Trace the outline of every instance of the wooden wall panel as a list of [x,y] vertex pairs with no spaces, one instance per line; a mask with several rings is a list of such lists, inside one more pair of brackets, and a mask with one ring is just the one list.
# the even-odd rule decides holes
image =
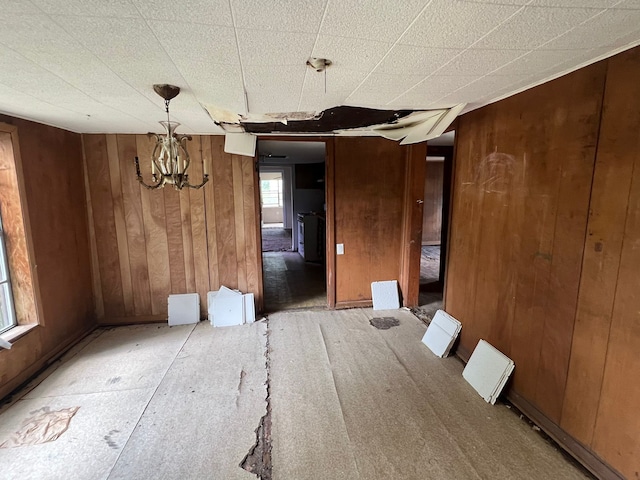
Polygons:
[[454,207],[446,308],[464,323],[461,346],[471,352],[480,338],[485,338],[513,358],[517,365],[513,387],[553,420],[559,423],[567,374],[581,263],[606,64],[601,63],[464,116],[459,120],[454,195]]
[[354,302],[371,302],[371,281],[400,279],[402,268],[402,254],[405,177],[408,150],[391,141],[377,138],[354,138],[336,137],[335,142],[335,242],[344,244],[344,255],[336,255],[336,304]]
[[33,269],[33,297],[38,313],[37,326],[15,341],[12,350],[0,350],[0,399],[38,371],[49,361],[95,327],[93,303],[81,138],[78,134],[31,122],[0,115],[0,121],[18,128],[19,151],[13,153],[21,158],[21,174],[18,179],[23,203],[26,239],[29,252],[29,262],[38,268]]
[[146,135],[84,135],[84,144],[89,173],[90,197],[98,255],[95,281],[101,285],[103,317],[98,320],[103,324],[154,321],[166,318],[167,298],[170,293],[198,292],[201,298],[201,315],[206,316],[206,293],[223,285],[258,294],[261,271],[256,265],[259,258],[256,239],[255,184],[252,159],[225,154],[223,150],[224,136],[196,136],[188,145],[192,161],[189,178],[195,183],[202,179],[202,157],[209,163],[210,182],[201,190],[186,189],[179,192],[168,186],[161,190],[151,191],[141,186],[135,178],[133,158],[138,155],[143,176],[150,182],[150,165],[148,160],[152,150],[152,141]]
[[[445,308],[463,322],[460,355],[467,356],[481,337],[488,340],[514,359],[516,367],[509,397],[601,478],[637,478],[640,474],[640,418],[636,412],[640,401],[640,369],[639,274],[640,256],[640,118],[640,48],[636,48],[536,88],[463,116],[459,119],[449,264]],[[508,152],[515,158],[511,169],[483,177],[473,176],[472,169],[483,165],[483,158],[496,152]],[[499,200],[495,187],[483,189],[477,184],[480,178],[499,180],[508,194]],[[506,206],[517,205],[511,212]]]
[[444,162],[438,161],[429,161],[426,166],[426,175],[424,191],[423,219],[422,234],[422,245],[440,245],[442,229],[443,184],[444,176]]
[[114,205],[111,190],[111,181],[106,136],[91,136],[84,141],[86,166],[88,175],[92,205],[101,284],[106,316],[125,316],[123,289],[120,264],[120,255],[116,230]]
[[638,355],[640,348],[640,298],[637,293],[640,286],[640,257],[635,246],[640,242],[640,112],[640,48],[612,58],[609,63],[592,196],[576,324],[574,331],[570,367],[561,425],[584,444],[589,445],[604,459],[616,467],[629,478],[638,477],[640,469],[640,418],[636,412],[640,400],[640,386],[631,379],[640,378]]

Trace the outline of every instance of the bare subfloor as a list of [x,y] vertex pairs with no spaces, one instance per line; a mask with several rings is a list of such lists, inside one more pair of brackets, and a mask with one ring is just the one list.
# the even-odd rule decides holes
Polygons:
[[[97,330],[0,412],[0,444],[37,411],[80,407],[65,433],[48,444],[0,449],[1,478],[31,479],[247,479],[257,477],[238,466],[256,443],[257,425],[270,426],[264,447],[271,459],[265,471],[274,480],[333,479],[580,479],[586,476],[506,406],[486,404],[461,377],[462,366],[456,358],[437,359],[420,341],[426,327],[407,311],[342,310],[280,312],[252,325],[214,329],[205,321],[195,326],[150,325]],[[394,317],[400,325],[382,331],[370,325],[371,318],[381,316]]]
[[263,252],[264,299],[266,312],[271,312],[286,309],[321,307],[327,307],[326,277],[324,264],[306,262],[297,252]]

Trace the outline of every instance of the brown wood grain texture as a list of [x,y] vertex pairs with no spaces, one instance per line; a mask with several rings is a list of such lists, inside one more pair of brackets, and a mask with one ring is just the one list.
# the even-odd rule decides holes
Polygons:
[[591,199],[591,205],[585,247],[578,305],[572,344],[572,352],[562,416],[562,427],[585,445],[591,445],[600,396],[618,277],[635,156],[629,153],[629,147],[637,141],[637,128],[640,123],[637,104],[628,100],[637,96],[640,73],[637,57],[624,55],[610,60],[609,65]]
[[559,423],[571,348],[571,341],[586,224],[605,67],[599,64],[463,116],[458,124],[456,166],[446,303],[448,311],[463,322],[462,345],[471,352],[480,338],[484,338],[514,359],[517,366],[512,386],[553,420]]
[[14,149],[12,135],[16,134],[13,128],[2,128],[0,132],[0,212],[4,233],[6,252],[9,265],[9,273],[13,294],[13,299],[16,317],[18,324],[28,324],[37,323],[37,311],[35,303],[32,275],[24,223],[21,196],[18,185],[17,168],[14,155]]
[[[0,352],[0,399],[27,380],[62,351],[81,338],[95,326],[90,265],[90,255],[85,197],[81,135],[32,122],[0,115],[0,121],[13,126],[17,146],[14,150],[17,180],[21,197],[24,232],[32,275],[33,290],[31,297],[37,311],[37,326],[15,341],[12,349]],[[7,131],[6,125],[0,123],[0,131]]]
[[483,138],[482,133],[474,128],[475,124],[490,123],[492,110],[485,108],[459,119],[459,128],[456,132],[456,155],[454,167],[455,183],[452,188],[451,218],[447,275],[447,282],[445,288],[446,295],[444,302],[448,313],[463,322],[464,327],[460,335],[460,345],[468,351],[473,351],[481,334],[478,327],[478,323],[473,321],[472,309],[475,302],[476,269],[479,256],[478,252],[480,219],[480,206],[476,199],[475,165],[480,163],[480,153],[486,150],[486,144],[482,142]]
[[110,184],[113,204],[113,210],[117,242],[118,255],[120,267],[124,304],[124,316],[131,316],[135,314],[131,273],[131,263],[128,246],[122,187],[117,139],[115,135],[106,135],[107,156],[109,165]]
[[91,195],[93,204],[94,224],[100,272],[102,294],[104,303],[105,315],[114,316],[121,316],[125,314],[123,290],[119,256],[109,169],[109,161],[105,135],[86,135],[85,140],[85,152]]
[[217,204],[215,198],[215,188],[216,178],[213,174],[213,170],[220,161],[216,159],[222,154],[222,146],[219,141],[214,143],[214,138],[210,137],[203,137],[202,141],[203,157],[209,164],[210,180],[204,187],[205,211],[206,221],[207,247],[209,270],[209,283],[211,291],[220,289],[221,284],[219,270],[218,250],[217,246],[218,242],[216,215],[216,210]]
[[186,292],[186,274],[184,248],[183,231],[181,205],[181,196],[188,197],[188,191],[178,191],[171,186],[167,185],[160,193],[164,193],[164,217],[169,255],[169,264],[171,284],[171,293],[182,293]]
[[117,135],[118,155],[124,212],[131,277],[131,284],[135,315],[142,315],[151,314],[152,310],[151,299],[151,289],[149,277],[145,231],[141,195],[141,187],[134,174],[134,159],[137,154],[137,144],[135,135]]
[[404,194],[403,241],[402,273],[400,281],[403,303],[405,307],[418,305],[421,247],[423,215],[423,200],[426,169],[426,159],[427,143],[422,143],[409,146],[406,150],[406,161]]
[[371,281],[398,280],[401,274],[403,217],[406,155],[404,148],[389,140],[374,138],[344,138],[335,138],[335,228],[336,242],[344,244],[344,255],[336,255],[336,302],[349,302],[371,299]]
[[247,270],[246,261],[247,257],[246,250],[246,233],[244,218],[244,193],[243,189],[242,156],[236,155],[231,155],[232,173],[232,181],[234,204],[234,226],[236,245],[236,253],[237,263],[236,267],[237,275],[237,288],[243,292],[247,292]]
[[245,247],[245,263],[247,287],[247,291],[254,293],[254,300],[257,306],[260,301],[262,280],[262,269],[261,248],[257,243],[259,227],[258,229],[259,220],[256,215],[257,211],[256,204],[256,195],[255,188],[256,184],[255,175],[255,159],[250,157],[241,157],[241,184],[243,195],[242,203],[243,207],[243,212]]
[[212,137],[213,160],[212,171],[215,187],[214,192],[216,211],[215,209],[218,264],[218,272],[220,284],[233,289],[238,288],[238,269],[236,238],[236,234],[232,156],[224,152],[224,137]]
[[544,328],[537,383],[535,403],[556,423],[560,423],[570,357],[584,247],[584,240],[587,227],[591,186],[593,176],[604,88],[607,66],[607,62],[601,62],[549,84],[556,90],[547,95],[547,99],[559,98],[563,99],[550,110],[554,128],[548,131],[551,158],[561,164],[560,178],[557,201],[556,223],[554,232],[548,305],[544,317]]
[[83,161],[84,185],[85,189],[87,210],[88,234],[91,262],[91,269],[94,305],[94,311],[96,319],[104,317],[104,303],[102,294],[98,255],[95,234],[95,228],[94,224],[92,202],[86,160],[85,155],[84,138],[82,139]]
[[[207,312],[207,294],[209,290],[209,260],[207,240],[207,227],[205,209],[205,194],[204,189],[189,189],[191,238],[192,242],[192,258],[185,261],[193,263],[193,269],[195,285],[195,290],[200,296],[200,315],[205,319]],[[198,136],[193,139],[195,146],[190,153],[192,160],[190,177],[197,180],[202,178],[203,169],[202,160],[210,163],[210,147],[207,156],[204,156],[203,145],[210,143],[207,137]],[[190,250],[185,246],[185,253]],[[208,183],[212,183],[211,177]]]
[[[640,349],[640,276],[638,267],[640,263],[640,156],[640,57],[640,49],[637,48],[609,59],[610,66],[598,159],[604,162],[603,166],[613,163],[617,166],[616,179],[601,204],[592,206],[593,216],[606,218],[611,229],[611,243],[605,237],[598,247],[596,239],[587,237],[587,248],[606,250],[612,248],[611,257],[604,259],[612,270],[618,266],[601,389],[592,444],[594,451],[628,478],[640,478],[640,416],[637,409],[640,404],[640,362],[638,353]],[[606,336],[604,319],[600,319],[586,334],[600,337],[594,342],[596,347]],[[603,184],[594,184],[594,188],[606,189],[608,177],[599,176],[594,180],[603,180]],[[601,359],[597,356],[594,360],[597,381]],[[623,192],[631,179],[628,197],[624,201]],[[624,224],[621,242],[619,236],[620,223]],[[627,175],[631,164],[631,173]],[[609,284],[613,279],[607,278]]]
[[[167,237],[165,204],[163,191],[152,191],[140,186],[142,208],[147,258],[147,264],[151,295],[151,315],[167,313],[167,300],[171,290],[169,243]],[[140,167],[143,178],[149,183],[151,182],[150,159],[153,148],[152,139],[145,135],[136,135],[137,154],[140,159]]]
[[325,254],[326,260],[327,303],[330,309],[336,307],[336,288],[335,271],[336,265],[335,246],[336,242],[335,231],[335,143],[333,137],[325,141],[325,178],[326,226],[326,250]]
[[426,166],[426,175],[424,189],[423,222],[422,231],[422,245],[439,245],[441,240],[443,195],[443,186],[444,162],[438,161],[429,161]]

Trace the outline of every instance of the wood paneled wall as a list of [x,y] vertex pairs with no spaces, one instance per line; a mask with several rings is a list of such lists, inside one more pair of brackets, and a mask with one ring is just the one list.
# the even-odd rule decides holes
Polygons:
[[600,459],[629,478],[636,478],[640,469],[640,418],[636,412],[640,401],[640,324],[638,314],[640,310],[640,258],[637,247],[640,239],[640,48],[635,49],[460,117],[457,132],[451,236],[444,308],[463,323],[459,353],[465,358],[483,337],[515,360],[516,367],[509,396],[601,476],[617,479],[615,472],[603,466]]
[[426,144],[404,147],[390,140],[368,137],[335,137],[335,162],[333,176],[334,191],[335,219],[335,242],[344,244],[344,255],[336,255],[336,306],[363,304],[371,304],[371,282],[398,279],[407,306],[417,302],[419,272],[414,267],[419,268],[422,204],[417,202],[423,195],[426,149]]
[[440,245],[441,241],[442,225],[443,190],[444,168],[444,161],[428,161],[426,168],[427,172],[425,181],[423,215],[422,236],[422,245]]
[[80,339],[95,327],[91,284],[90,261],[82,159],[81,137],[77,134],[36,123],[0,115],[0,121],[17,127],[24,185],[22,200],[27,207],[29,221],[25,229],[30,250],[30,262],[38,267],[34,269],[35,300],[38,308],[38,325],[14,342],[12,350],[0,350],[0,399],[42,368],[49,360]]
[[87,168],[94,278],[99,322],[111,324],[158,320],[166,317],[168,294],[194,292],[200,293],[202,316],[206,313],[206,293],[223,285],[255,294],[257,303],[262,304],[258,296],[262,279],[257,212],[256,208],[257,182],[253,158],[224,153],[224,136],[195,136],[188,146],[192,162],[189,173],[195,184],[202,178],[202,159],[209,163],[210,180],[203,189],[177,191],[170,186],[151,192],[140,185],[135,176],[133,158],[139,156],[143,175],[150,183],[150,156],[153,144],[147,135],[83,135],[84,149]]

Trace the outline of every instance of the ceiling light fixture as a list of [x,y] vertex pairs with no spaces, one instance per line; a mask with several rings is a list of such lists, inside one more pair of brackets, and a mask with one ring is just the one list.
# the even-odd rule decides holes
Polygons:
[[151,172],[153,181],[151,185],[145,183],[140,172],[139,159],[135,156],[135,166],[137,179],[145,187],[151,190],[161,188],[168,184],[173,185],[175,189],[180,190],[185,187],[196,189],[203,187],[208,182],[208,173],[206,163],[203,158],[203,181],[197,185],[189,184],[187,171],[190,164],[190,159],[186,147],[186,141],[190,141],[192,136],[177,134],[176,130],[180,123],[170,121],[169,106],[170,100],[176,97],[180,92],[180,87],[164,84],[157,84],[153,86],[155,92],[165,100],[165,110],[167,114],[167,120],[158,122],[165,128],[165,133],[161,134],[149,133],[148,135],[155,137],[156,143],[151,158]]

